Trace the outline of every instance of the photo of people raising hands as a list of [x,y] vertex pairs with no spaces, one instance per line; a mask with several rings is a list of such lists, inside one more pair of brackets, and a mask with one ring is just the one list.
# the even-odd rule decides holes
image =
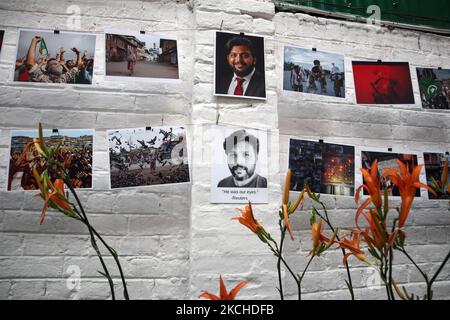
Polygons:
[[62,33],[35,31],[29,31],[21,30],[20,34],[15,66],[14,80],[24,82],[62,83],[81,84],[92,84],[93,71],[94,65],[95,41],[95,35],[90,35],[74,33]]

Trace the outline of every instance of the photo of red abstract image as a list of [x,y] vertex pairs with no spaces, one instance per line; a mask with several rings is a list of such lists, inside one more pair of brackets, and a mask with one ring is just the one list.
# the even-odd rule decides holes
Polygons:
[[353,61],[353,70],[355,85],[356,98],[358,104],[415,104],[410,71],[409,64],[405,62],[369,62]]

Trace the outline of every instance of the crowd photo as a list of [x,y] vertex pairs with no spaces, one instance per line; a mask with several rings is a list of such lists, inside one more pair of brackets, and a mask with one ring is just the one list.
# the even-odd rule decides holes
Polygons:
[[15,66],[14,81],[27,82],[59,83],[82,84],[92,84],[94,64],[95,42],[95,35],[90,35],[67,32],[55,32],[31,31],[21,30],[20,33]]
[[345,80],[344,59],[343,55],[318,51],[316,50],[285,46],[284,49],[284,65],[283,90],[345,98]]
[[[72,185],[76,188],[81,188],[88,189],[92,188],[93,147],[93,130],[67,130],[55,132],[51,130],[44,130],[44,141],[47,146],[54,147],[61,145],[57,154],[56,158],[64,167],[71,178]],[[7,191],[16,190],[38,190],[39,188],[33,176],[33,167],[35,167],[40,175],[47,167],[46,160],[40,155],[32,140],[38,136],[38,131],[12,131],[11,144]],[[49,177],[53,180],[57,177]]]
[[111,188],[118,188],[165,184],[183,183],[190,181],[188,158],[186,135],[186,130],[182,127],[150,127],[143,128],[112,130],[108,131],[110,170],[110,180]]

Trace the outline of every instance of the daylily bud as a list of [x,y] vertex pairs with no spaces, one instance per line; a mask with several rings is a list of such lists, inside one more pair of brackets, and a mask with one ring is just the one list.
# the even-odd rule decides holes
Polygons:
[[303,189],[301,193],[296,199],[294,203],[290,208],[290,212],[292,213],[295,212],[301,202],[302,204],[302,209],[303,209],[305,197],[305,189]]
[[292,174],[291,169],[288,169],[287,174],[286,172],[285,185],[283,197],[283,204],[287,205],[289,201],[290,187],[291,176]]

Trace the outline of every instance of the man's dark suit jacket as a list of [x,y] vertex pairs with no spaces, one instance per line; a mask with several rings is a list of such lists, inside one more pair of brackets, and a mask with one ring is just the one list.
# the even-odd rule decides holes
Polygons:
[[[245,96],[257,97],[266,98],[265,79],[264,75],[256,70],[255,72],[250,80],[250,82],[244,95]],[[231,82],[235,74],[231,74],[227,76],[216,80],[216,94],[228,94],[228,90]]]

